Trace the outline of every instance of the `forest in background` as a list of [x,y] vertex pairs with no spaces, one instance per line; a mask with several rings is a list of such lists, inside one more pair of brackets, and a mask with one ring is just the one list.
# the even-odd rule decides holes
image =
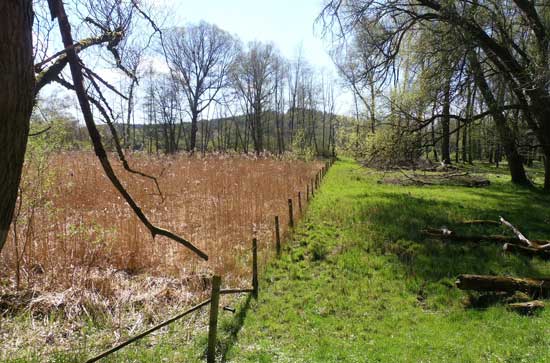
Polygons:
[[[140,24],[123,4],[104,2],[101,7],[90,7],[101,21],[87,22],[104,30],[127,26],[127,40],[122,44],[119,71],[118,87],[96,73],[91,76],[91,99],[97,119],[107,124],[101,128],[110,149],[115,151],[117,142],[125,150],[172,154],[179,151],[280,153],[293,152],[302,156],[335,156],[338,150],[362,159],[369,165],[385,168],[423,166],[434,162],[443,164],[485,162],[498,166],[505,162],[515,183],[529,185],[533,182],[525,172],[525,166],[546,165],[546,113],[542,110],[548,102],[547,67],[548,50],[537,29],[545,29],[549,14],[546,7],[511,4],[504,6],[454,3],[447,9],[427,18],[424,13],[434,10],[429,3],[407,12],[394,3],[332,1],[327,3],[315,24],[323,33],[338,73],[334,75],[310,66],[299,51],[294,59],[285,59],[273,43],[255,42],[245,44],[233,35],[213,24],[202,22],[166,28],[146,41],[134,34],[149,24]],[[48,97],[37,103],[33,125],[35,130],[51,126],[52,119],[64,120],[65,135],[84,142],[86,137],[72,118],[68,99],[53,101]],[[340,94],[349,94],[351,105],[335,105]],[[118,15],[102,25],[101,17],[115,9]],[[453,14],[468,22],[458,23]],[[161,9],[151,8],[149,12],[158,13]],[[69,147],[83,144],[68,142]],[[62,78],[53,81],[63,84]]]

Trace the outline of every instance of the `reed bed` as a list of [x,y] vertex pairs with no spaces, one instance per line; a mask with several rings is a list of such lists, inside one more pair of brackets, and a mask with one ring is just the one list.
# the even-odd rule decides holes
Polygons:
[[[170,240],[159,238],[153,239],[105,177],[95,156],[88,152],[65,152],[52,155],[34,171],[29,165],[24,173],[22,199],[15,225],[0,258],[0,299],[2,355],[21,349],[25,345],[53,341],[57,347],[62,339],[82,339],[78,321],[81,316],[93,317],[108,315],[108,324],[119,338],[133,332],[167,314],[167,310],[175,310],[200,299],[209,287],[209,277],[214,273],[221,274],[227,287],[248,287],[250,283],[250,250],[252,237],[258,237],[263,264],[274,252],[274,216],[280,215],[282,234],[288,233],[288,198],[296,198],[301,191],[304,208],[306,188],[323,164],[296,160],[237,155],[177,156],[154,156],[136,153],[128,156],[133,167],[157,177],[162,196],[151,180],[131,174],[116,166],[117,174],[148,216],[153,222],[186,238],[209,255],[209,262],[204,262],[182,246]],[[16,324],[11,320],[21,311],[29,311],[34,319],[40,318],[46,328],[51,311],[59,311],[68,323],[59,328],[32,335],[26,342],[13,340],[13,334],[23,334],[24,325]],[[74,333],[59,333],[68,329]],[[112,331],[105,339],[112,339]]]

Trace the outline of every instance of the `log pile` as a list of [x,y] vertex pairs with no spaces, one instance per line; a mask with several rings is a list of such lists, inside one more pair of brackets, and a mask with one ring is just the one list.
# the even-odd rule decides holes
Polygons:
[[[530,315],[544,308],[544,302],[537,299],[550,298],[550,279],[516,278],[518,277],[462,274],[457,278],[456,285],[459,289],[487,293],[506,294],[523,293],[528,295],[532,301],[511,302],[507,304],[508,309],[526,315]],[[501,216],[498,222],[483,220],[463,222],[468,225],[503,225],[512,232],[513,236],[489,235],[460,235],[447,228],[428,228],[422,231],[423,236],[444,240],[469,243],[482,242],[491,242],[503,245],[503,250],[508,253],[518,254],[529,257],[536,257],[546,260],[550,260],[550,241],[542,240],[530,240],[517,228]]]
[[[473,275],[462,274],[456,279],[456,286],[462,290],[471,290],[481,292],[514,293],[518,291],[526,294],[532,298],[538,299],[550,297],[550,280],[543,279],[518,278],[503,276]],[[545,307],[544,301],[536,300],[531,301],[508,303],[507,308],[518,313],[526,315],[531,315]]]

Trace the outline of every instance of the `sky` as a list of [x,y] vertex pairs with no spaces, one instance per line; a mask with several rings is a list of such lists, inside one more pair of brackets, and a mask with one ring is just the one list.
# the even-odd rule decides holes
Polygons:
[[[301,49],[301,57],[318,70],[330,76],[337,77],[336,69],[328,52],[331,47],[330,40],[322,38],[322,24],[315,22],[327,0],[150,0],[159,11],[154,17],[158,25],[163,28],[185,25],[187,23],[197,23],[202,20],[215,24],[222,29],[237,36],[245,43],[256,40],[273,43],[287,59],[296,59]],[[336,94],[336,112],[346,114],[351,110],[352,98],[349,92],[337,87]],[[108,80],[115,79],[116,71],[104,69],[97,72]]]
[[212,23],[229,32],[237,35],[245,42],[256,40],[274,43],[287,58],[295,58],[301,45],[303,51],[303,57],[311,64],[320,69],[336,72],[334,66],[328,53],[329,45],[321,36],[321,25],[314,22],[321,11],[325,1],[319,0],[163,0],[168,9],[172,9],[170,16],[175,18],[170,20],[171,25],[176,25],[203,20]]

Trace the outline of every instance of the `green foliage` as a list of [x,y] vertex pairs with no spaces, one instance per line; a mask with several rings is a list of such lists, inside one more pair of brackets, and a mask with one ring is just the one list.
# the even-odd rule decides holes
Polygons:
[[373,133],[368,133],[359,137],[354,137],[350,138],[350,148],[354,148],[354,154],[356,158],[365,162],[370,166],[380,168],[391,168],[399,166],[416,164],[421,156],[421,151],[419,145],[418,135],[414,133],[400,131],[400,129],[391,127],[384,127]]
[[291,147],[291,153],[296,157],[305,161],[311,161],[315,158],[316,154],[314,147],[309,143],[307,143],[305,131],[302,128],[296,131]]

